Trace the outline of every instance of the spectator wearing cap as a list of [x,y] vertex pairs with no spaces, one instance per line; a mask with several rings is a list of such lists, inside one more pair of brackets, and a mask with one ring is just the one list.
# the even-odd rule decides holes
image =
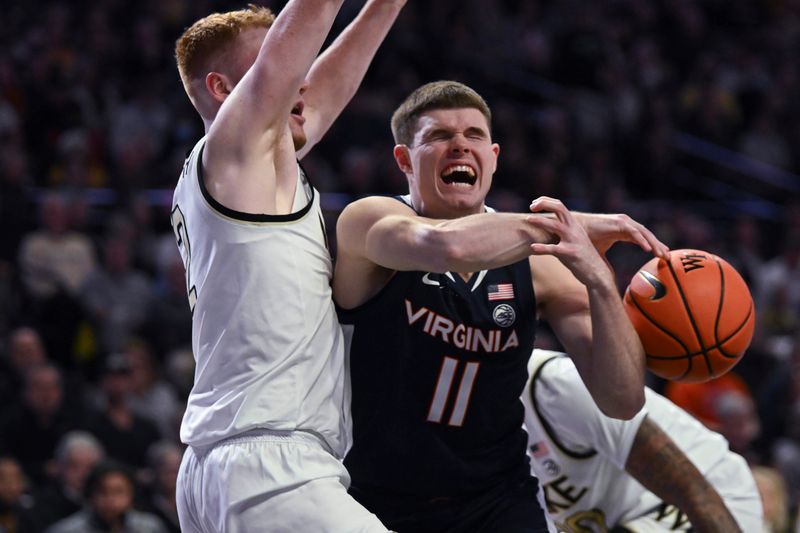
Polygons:
[[138,469],[146,467],[146,454],[148,447],[159,440],[159,432],[157,426],[151,421],[136,414],[130,406],[130,397],[133,387],[133,378],[130,365],[124,354],[112,354],[107,358],[100,379],[100,404],[91,417],[88,426],[89,430],[99,439],[109,457]]

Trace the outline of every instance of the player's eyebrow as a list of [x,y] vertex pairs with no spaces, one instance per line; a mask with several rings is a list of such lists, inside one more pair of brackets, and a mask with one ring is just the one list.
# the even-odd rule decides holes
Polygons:
[[480,127],[475,126],[467,128],[464,132],[464,136],[473,136],[488,137],[488,132],[484,129]]
[[[441,137],[448,138],[454,136],[458,131],[448,128],[439,127],[441,128],[436,128],[423,132],[421,142],[426,142],[432,139]],[[467,128],[462,132],[465,137],[475,136],[483,138],[487,138],[488,134],[486,130],[480,127],[474,126]]]

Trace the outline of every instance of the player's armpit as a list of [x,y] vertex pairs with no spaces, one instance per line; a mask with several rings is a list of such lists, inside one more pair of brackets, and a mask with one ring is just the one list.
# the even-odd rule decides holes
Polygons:
[[645,418],[639,428],[626,463],[626,470],[644,486],[666,502],[675,505],[687,515],[692,524],[694,531],[701,533],[707,532],[722,533],[741,531],[722,499],[713,487],[689,459],[665,433],[649,418]]

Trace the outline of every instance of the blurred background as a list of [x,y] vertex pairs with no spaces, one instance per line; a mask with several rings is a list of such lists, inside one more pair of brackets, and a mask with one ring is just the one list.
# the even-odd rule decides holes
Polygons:
[[[477,89],[494,109],[493,137],[502,150],[489,204],[501,210],[524,212],[532,199],[543,194],[560,198],[572,209],[626,213],[649,226],[670,247],[712,251],[731,262],[748,282],[756,302],[758,325],[752,347],[732,373],[700,386],[676,386],[652,379],[651,384],[718,431],[751,463],[767,500],[771,531],[793,531],[800,492],[800,46],[800,0],[604,0],[596,2],[529,0],[409,0],[351,105],[303,163],[322,196],[330,233],[343,206],[360,195],[405,193],[406,182],[391,156],[390,113],[411,90],[428,81],[453,78]],[[130,504],[157,514],[177,532],[172,493],[181,449],[177,434],[182,406],[192,382],[191,325],[182,267],[169,223],[171,194],[187,152],[202,134],[202,125],[182,89],[173,60],[173,43],[187,25],[211,12],[245,7],[239,2],[196,0],[82,0],[3,3],[0,50],[0,406],[0,530],[37,531],[83,505],[86,474],[100,458],[116,459],[132,471],[135,496]],[[611,254],[621,290],[648,257],[632,247],[618,246]],[[333,32],[339,32],[364,2],[346,1]],[[545,329],[539,346],[553,346]],[[285,2],[262,2],[278,11]]]

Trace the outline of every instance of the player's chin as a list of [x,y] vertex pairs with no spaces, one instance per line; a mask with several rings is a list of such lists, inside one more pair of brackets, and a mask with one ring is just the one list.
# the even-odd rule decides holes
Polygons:
[[292,128],[292,138],[295,150],[298,151],[304,147],[307,142],[307,138],[305,133],[302,128]]

